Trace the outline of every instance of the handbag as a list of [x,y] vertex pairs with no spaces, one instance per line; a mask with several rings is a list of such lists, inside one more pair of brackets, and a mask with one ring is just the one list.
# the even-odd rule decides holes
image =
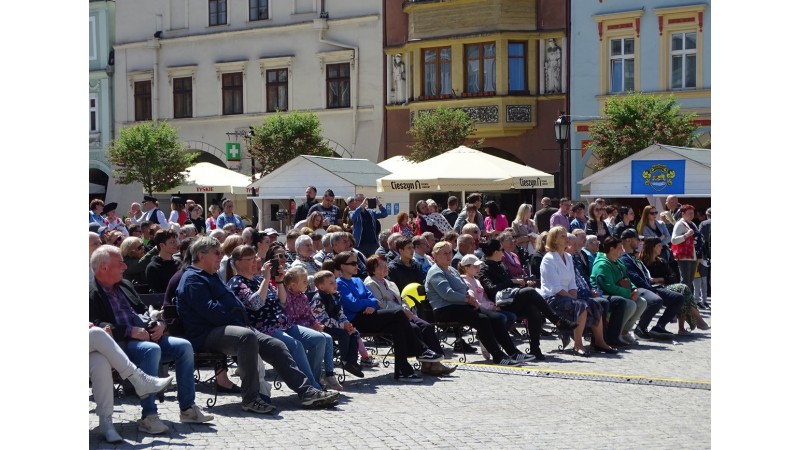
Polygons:
[[519,292],[520,288],[506,288],[497,292],[495,298],[495,304],[498,306],[506,306],[512,304],[515,297]]

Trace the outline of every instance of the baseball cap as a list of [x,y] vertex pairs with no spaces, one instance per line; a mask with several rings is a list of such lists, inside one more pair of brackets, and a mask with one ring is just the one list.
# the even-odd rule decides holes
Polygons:
[[640,237],[636,231],[636,230],[629,228],[624,230],[621,234],[621,239],[634,238],[640,239]]
[[474,265],[482,265],[483,263],[476,255],[472,254],[468,254],[461,258],[460,264],[463,266]]

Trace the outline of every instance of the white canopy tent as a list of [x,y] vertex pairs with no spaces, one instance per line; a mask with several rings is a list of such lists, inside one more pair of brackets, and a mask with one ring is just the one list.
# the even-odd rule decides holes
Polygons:
[[202,162],[187,168],[188,176],[185,183],[171,190],[162,192],[154,192],[154,194],[168,195],[179,192],[182,193],[204,194],[204,205],[208,205],[207,194],[215,194],[219,193],[246,196],[251,182],[249,177],[240,173],[234,171],[211,163]]
[[377,180],[377,187],[379,192],[482,191],[497,191],[515,189],[554,188],[554,178],[551,174],[464,146],[461,146],[420,163],[411,163],[406,167]]

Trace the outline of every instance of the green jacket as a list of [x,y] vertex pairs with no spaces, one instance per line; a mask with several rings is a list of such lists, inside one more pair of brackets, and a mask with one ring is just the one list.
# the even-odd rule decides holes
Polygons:
[[605,295],[615,295],[627,298],[631,298],[632,292],[636,287],[631,281],[631,289],[618,285],[618,282],[623,279],[629,279],[625,265],[620,261],[613,262],[607,257],[605,253],[598,252],[592,267],[590,281],[593,288],[600,291]]

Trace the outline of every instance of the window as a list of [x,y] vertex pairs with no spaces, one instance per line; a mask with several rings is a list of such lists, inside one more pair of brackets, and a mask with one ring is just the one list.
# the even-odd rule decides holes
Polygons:
[[634,90],[634,38],[622,38],[620,39],[612,39],[609,41],[610,45],[610,91],[613,93],[625,92]]
[[509,42],[508,47],[508,84],[510,93],[527,93],[527,58],[526,43],[522,42]]
[[269,19],[268,8],[268,0],[249,0],[249,20],[251,21],[264,20]]
[[90,94],[89,104],[90,108],[90,114],[89,119],[90,125],[89,132],[98,132],[98,118],[97,99],[96,95]]
[[339,64],[330,64],[326,66],[327,96],[327,108],[344,108],[350,106],[350,63],[341,63]]
[[143,121],[152,120],[151,82],[149,79],[145,81],[140,81],[134,82],[134,91],[135,121]]
[[192,117],[192,77],[184,77],[180,78],[172,78],[173,90],[173,98],[174,118],[188,118]]
[[496,55],[494,43],[481,43],[479,44],[471,44],[465,46],[465,61],[466,87],[465,92],[471,93],[488,92],[495,92],[495,73]]
[[228,73],[222,74],[223,115],[239,114],[243,114],[243,75],[240,71],[236,73]]
[[208,4],[209,18],[209,26],[223,25],[227,24],[227,0],[209,0]]
[[93,61],[97,59],[97,44],[95,23],[95,17],[89,16],[89,60]]
[[288,69],[282,68],[283,69],[266,70],[266,90],[267,112],[284,111],[288,111]]
[[424,96],[429,97],[443,95],[448,95],[452,92],[451,75],[451,50],[448,46],[443,48],[425,49],[423,51],[424,83]]
[[670,64],[671,82],[670,87],[673,89],[687,89],[696,87],[697,57],[697,34],[693,32],[677,33],[672,34],[671,43],[671,59]]

